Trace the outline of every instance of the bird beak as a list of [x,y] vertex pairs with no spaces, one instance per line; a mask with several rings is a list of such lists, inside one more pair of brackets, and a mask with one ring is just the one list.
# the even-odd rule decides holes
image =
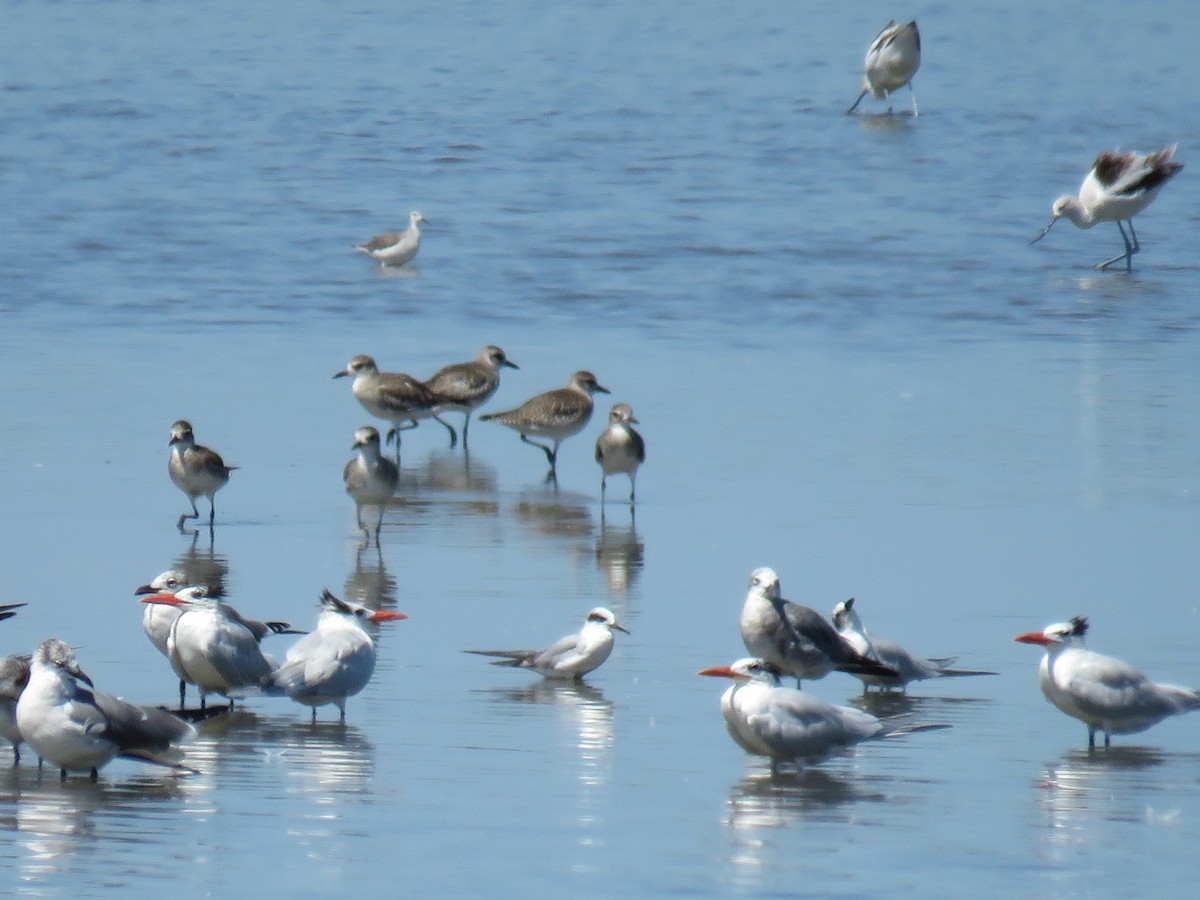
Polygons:
[[1050,221],[1046,227],[1041,231],[1037,237],[1030,241],[1030,245],[1038,242],[1046,235],[1058,219],[1056,215]]
[[155,593],[145,597],[139,602],[165,605],[169,605],[179,607],[183,606],[184,602],[172,594],[166,593]]
[[595,391],[606,394],[611,394],[610,390],[597,383],[595,386]]
[[94,687],[94,683],[86,673],[76,664],[70,667],[70,674],[90,687]]
[[501,366],[508,367],[519,370],[520,367],[514,362],[506,359]]
[[134,592],[134,596],[138,596],[156,593],[158,590],[147,584],[136,588]]
[[628,634],[632,633],[629,630],[617,622],[613,622],[611,627],[624,633]]
[[1014,637],[1014,641],[1028,644],[1032,644],[1045,646],[1055,642],[1040,632],[1027,632]]
[[699,675],[708,676],[735,678],[739,676],[727,665],[704,668],[696,673]]
[[391,621],[402,620],[408,618],[407,614],[397,611],[382,609],[373,612],[369,617],[372,622]]
[[336,379],[336,378],[348,376],[351,374],[349,371],[344,369],[337,372],[331,377]]

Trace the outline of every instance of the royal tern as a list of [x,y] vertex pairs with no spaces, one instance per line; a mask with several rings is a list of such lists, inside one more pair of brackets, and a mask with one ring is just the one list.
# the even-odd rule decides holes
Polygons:
[[635,501],[635,481],[639,466],[645,461],[646,453],[644,438],[631,426],[638,422],[629,404],[620,402],[613,405],[609,413],[607,429],[598,436],[595,448],[595,459],[602,469],[601,502],[604,503],[607,476],[621,472],[629,475],[631,488],[629,499],[631,506]]
[[605,662],[611,653],[614,641],[613,629],[629,633],[617,620],[611,611],[601,606],[590,611],[582,628],[577,632],[565,636],[546,649],[536,650],[468,650],[464,652],[500,658],[493,665],[534,669],[546,678],[579,680]]
[[[1081,185],[1078,196],[1063,195],[1053,203],[1050,223],[1030,243],[1036,243],[1044,237],[1059,218],[1066,217],[1081,229],[1087,229],[1101,221],[1116,221],[1125,247],[1124,252],[1095,266],[1102,270],[1123,259],[1128,273],[1132,267],[1132,256],[1141,249],[1131,220],[1153,202],[1164,184],[1184,168],[1183,164],[1170,161],[1178,145],[1173,145],[1153,153],[1144,155],[1136,152],[1105,151],[1100,153]],[[1122,222],[1127,222],[1130,230],[1127,235]]]
[[872,684],[884,690],[894,688],[904,691],[910,682],[941,677],[953,677],[998,674],[994,672],[951,668],[956,657],[936,658],[916,658],[894,641],[873,636],[866,630],[854,606],[854,597],[836,604],[832,614],[833,624],[841,635],[865,656],[889,666],[897,672],[897,676],[885,676],[862,673],[854,673],[863,683],[865,695]]
[[[499,346],[487,345],[481,349],[473,360],[444,366],[424,383],[440,400],[439,413],[454,410],[463,412],[465,416],[462,432],[464,450],[467,450],[467,435],[472,412],[495,394],[500,382],[500,368],[505,367],[519,369],[518,365],[511,361]],[[457,438],[454,428],[437,415],[433,416],[450,431],[451,449],[455,446]]]
[[162,592],[143,597],[141,602],[174,606],[182,611],[170,628],[167,644],[167,656],[174,671],[185,682],[195,684],[200,694],[200,708],[205,710],[207,693],[217,693],[229,697],[232,690],[261,683],[275,668],[263,654],[254,632],[230,606],[208,596],[204,587],[190,586],[173,593]]
[[387,503],[392,499],[399,483],[399,470],[396,464],[382,455],[379,432],[373,426],[363,426],[355,432],[352,450],[357,451],[356,456],[346,463],[343,472],[343,479],[346,491],[355,502],[357,526],[364,532],[368,541],[372,535],[371,529],[364,523],[362,514],[365,506],[376,510],[374,535],[377,545]]
[[33,654],[29,679],[17,705],[17,721],[25,741],[41,758],[58,766],[64,780],[69,771],[87,771],[95,781],[99,769],[118,755],[185,770],[179,745],[195,736],[195,728],[177,717],[157,708],[132,704],[94,688],[91,680],[79,667],[71,648],[60,640],[51,638],[43,642]]
[[1103,731],[1105,748],[1110,747],[1111,734],[1128,734],[1144,731],[1166,718],[1200,708],[1200,691],[1174,685],[1153,683],[1141,672],[1121,660],[1091,651],[1084,647],[1084,636],[1088,629],[1087,619],[1077,615],[1068,622],[1051,624],[1042,631],[1023,633],[1014,638],[1018,642],[1040,645],[1047,651],[1039,666],[1039,684],[1046,698],[1063,712],[1084,722],[1088,727],[1088,747],[1094,749],[1096,732]]
[[[580,370],[572,374],[567,386],[536,395],[514,409],[483,415],[481,419],[496,422],[519,432],[521,440],[543,450],[550,464],[549,478],[556,476],[557,451],[562,441],[578,433],[587,426],[593,411],[592,394],[597,393],[609,393],[608,389],[601,386],[590,371]],[[548,438],[553,444],[548,446],[530,439],[530,435]]]
[[912,101],[912,112],[914,119],[918,113],[911,81],[920,65],[921,53],[919,29],[915,20],[898,25],[891,19],[883,28],[869,47],[864,62],[864,74],[861,93],[854,103],[846,112],[852,114],[867,93],[872,93],[876,99],[884,99],[903,86],[908,85]]
[[748,591],[740,616],[740,632],[748,652],[801,681],[822,678],[834,669],[856,675],[865,674],[894,678],[898,673],[890,667],[867,657],[844,638],[814,609],[781,598],[779,577],[773,569],[763,567],[752,571]]
[[417,427],[420,419],[434,416],[438,408],[438,398],[423,382],[405,373],[380,371],[373,357],[359,353],[350,359],[345,369],[335,372],[332,378],[353,377],[352,393],[367,412],[376,417],[391,422],[393,427],[387,432],[386,439],[388,443],[395,441],[399,460],[401,432]]
[[421,234],[419,225],[428,222],[419,211],[413,210],[410,214],[408,227],[402,231],[385,232],[374,236],[365,243],[352,245],[354,249],[376,259],[385,267],[399,267],[411,261],[416,255],[420,247]]
[[[142,624],[145,633],[160,653],[169,658],[168,641],[172,625],[182,613],[182,608],[162,603],[147,603],[145,607]],[[291,623],[280,621],[262,621],[246,618],[226,602],[223,606],[230,615],[249,629],[257,641],[261,642],[265,637],[274,634],[303,634],[304,632],[293,629]],[[162,573],[147,584],[137,587],[134,592],[135,596],[162,593],[174,593],[190,585],[186,574],[174,569]],[[180,709],[185,707],[186,680],[180,679]],[[203,586],[196,585],[209,596],[216,596]]]
[[864,711],[844,706],[835,706],[797,689],[780,686],[780,669],[759,658],[742,658],[730,665],[701,669],[699,675],[732,678],[735,682],[721,697],[721,709],[729,735],[749,754],[770,757],[773,772],[779,763],[789,762],[798,764],[818,762],[834,752],[867,740],[880,738],[893,734],[942,726],[893,726]]
[[184,521],[188,519],[198,519],[200,514],[196,506],[196,498],[203,495],[208,498],[210,505],[209,527],[213,526],[215,518],[215,493],[228,482],[230,472],[236,470],[238,466],[227,466],[219,454],[207,447],[196,443],[191,424],[185,420],[177,420],[171,427],[169,445],[171,449],[168,464],[168,472],[173,483],[187,495],[193,509],[193,514],[182,513],[177,523],[177,528],[182,531]]
[[345,721],[345,705],[348,697],[356,695],[367,685],[375,668],[376,654],[374,642],[363,626],[364,622],[396,621],[407,618],[406,614],[386,609],[372,610],[360,604],[340,599],[326,589],[321,596],[321,611],[316,629],[298,641],[288,650],[285,662],[264,682],[262,689],[264,694],[289,696],[298,703],[312,707],[312,721],[316,722],[316,707],[333,703],[339,708],[341,721]]

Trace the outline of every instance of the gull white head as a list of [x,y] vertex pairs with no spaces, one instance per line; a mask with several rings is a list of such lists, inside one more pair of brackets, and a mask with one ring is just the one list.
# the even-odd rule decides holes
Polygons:
[[761,567],[754,570],[751,574],[749,585],[749,593],[761,595],[765,599],[773,601],[780,599],[781,593],[780,580],[775,570],[768,567]]
[[416,229],[421,224],[428,224],[428,219],[427,221],[421,212],[417,210],[410,211],[410,227]]
[[408,619],[407,615],[398,611],[382,609],[372,609],[356,602],[342,599],[332,594],[329,590],[325,589],[322,594],[320,602],[323,610],[352,618],[361,622],[368,621],[373,622],[394,621]]

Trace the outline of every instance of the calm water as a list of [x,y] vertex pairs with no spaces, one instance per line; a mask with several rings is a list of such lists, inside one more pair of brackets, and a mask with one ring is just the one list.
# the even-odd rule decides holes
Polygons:
[[[1199,122],[1185,90],[1200,79],[1191,4],[857,4],[832,17],[825,3],[604,3],[449,3],[382,14],[378,4],[246,4],[8,3],[0,39],[0,316],[0,461],[0,600],[30,605],[1,628],[4,652],[26,651],[51,634],[70,641],[98,685],[142,702],[170,703],[176,681],[141,632],[133,588],[170,566],[206,573],[246,613],[312,624],[322,587],[401,608],[412,617],[383,630],[375,681],[351,703],[345,728],[290,703],[261,700],[203,726],[187,779],[118,760],[98,781],[41,779],[30,762],[0,775],[0,890],[60,897],[108,886],[134,893],[347,892],[518,894],[1076,895],[1189,893],[1200,826],[1200,717],[1178,719],[1088,756],[1085,727],[1050,708],[1036,688],[1037,652],[1011,636],[1078,613],[1092,617],[1092,645],[1130,660],[1160,680],[1199,684],[1200,320],[1197,285]],[[903,708],[952,728],[883,742],[803,773],[775,778],[727,739],[716,704],[723,687],[692,673],[743,655],[735,621],[751,568],[776,567],[788,596],[826,610],[852,594],[873,631],[1001,676],[920,686]],[[421,376],[488,343],[499,343],[522,368],[506,374],[494,407],[510,406],[586,367],[638,413],[649,447],[635,519],[619,501],[602,510],[591,444],[603,418],[563,446],[557,490],[543,483],[544,459],[510,432],[477,421],[470,455],[449,451],[436,424],[405,436],[404,485],[377,549],[360,549],[339,473],[364,414],[334,374],[356,352]],[[1026,246],[1102,147],[1151,149],[1177,141],[1187,169],[1138,222],[1143,248],[1132,277],[1089,268],[1120,248],[1115,227],[1057,228],[1036,248]],[[463,647],[539,645],[570,630],[597,604],[609,605],[633,630],[585,687],[555,687],[461,654]],[[847,117],[866,44],[889,17],[919,18],[926,56],[916,82],[921,118]],[[168,426],[182,415],[239,470],[219,497],[216,534],[180,535],[173,526],[186,501],[165,477]],[[432,222],[414,267],[386,276],[348,245],[403,222],[416,207]],[[838,673],[808,687],[831,702],[854,699],[858,683]]]

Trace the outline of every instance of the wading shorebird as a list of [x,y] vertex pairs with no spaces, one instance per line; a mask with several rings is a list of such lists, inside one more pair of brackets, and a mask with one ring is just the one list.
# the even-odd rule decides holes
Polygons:
[[428,222],[419,211],[413,210],[410,214],[408,227],[402,231],[385,232],[374,236],[366,243],[352,245],[354,249],[367,255],[380,262],[382,266],[392,268],[402,266],[411,261],[416,255],[419,249],[421,238],[420,224]]
[[[1080,187],[1078,196],[1063,195],[1053,203],[1051,221],[1030,244],[1040,241],[1059,218],[1066,217],[1081,229],[1088,229],[1099,222],[1116,221],[1125,247],[1124,252],[1095,266],[1102,270],[1124,259],[1126,271],[1132,271],[1131,258],[1140,248],[1132,219],[1152,203],[1164,184],[1184,168],[1182,163],[1170,162],[1178,145],[1173,145],[1160,151],[1145,155],[1134,152],[1107,151],[1101,152]],[[1123,222],[1128,224],[1129,230],[1127,235]]]
[[884,99],[905,85],[909,87],[912,103],[912,114],[914,118],[918,115],[917,106],[911,82],[920,65],[921,53],[919,29],[915,20],[899,25],[890,19],[871,44],[865,58],[862,92],[852,106],[846,110],[847,114],[853,113],[867,93],[872,93],[876,99]]
[[456,445],[457,438],[453,427],[440,418],[440,413],[447,411],[462,411],[465,415],[462,431],[463,448],[467,449],[469,424],[472,412],[495,394],[500,382],[500,369],[504,367],[519,369],[518,365],[507,358],[505,353],[499,346],[487,345],[471,361],[446,365],[424,383],[437,397],[440,403],[438,413],[434,417],[450,431],[451,449]]
[[[587,426],[593,411],[592,394],[597,393],[609,393],[608,389],[601,386],[590,371],[580,370],[573,374],[567,386],[536,395],[514,409],[480,416],[482,420],[495,421],[520,433],[521,440],[543,450],[550,464],[549,479],[556,477],[557,452],[562,441],[578,433]],[[551,447],[530,439],[530,435],[548,438],[552,443]]]
[[199,519],[199,512],[196,506],[196,497],[206,496],[210,503],[209,527],[213,526],[215,518],[215,493],[228,482],[230,473],[239,467],[227,466],[219,454],[208,447],[196,443],[191,424],[185,420],[177,420],[171,428],[168,470],[172,482],[186,494],[192,506],[193,514],[182,513],[177,523],[177,528],[182,531],[185,519]]

